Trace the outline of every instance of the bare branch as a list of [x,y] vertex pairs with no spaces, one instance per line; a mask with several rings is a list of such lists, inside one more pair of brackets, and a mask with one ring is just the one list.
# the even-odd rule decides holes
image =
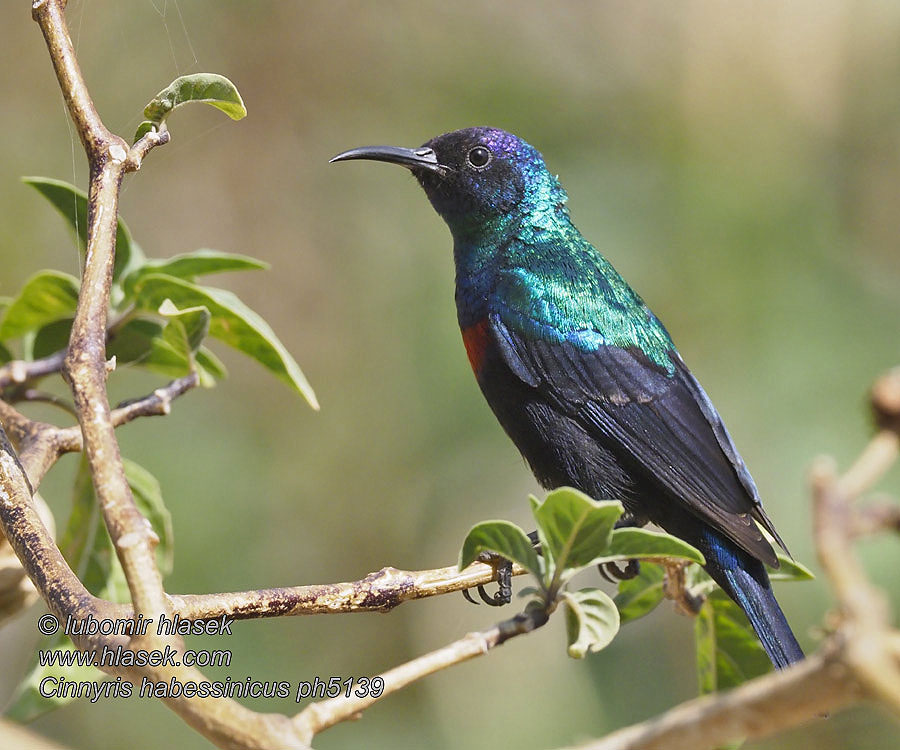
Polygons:
[[125,160],[127,147],[124,141],[110,133],[103,124],[90,96],[79,66],[64,17],[65,2],[60,0],[34,0],[32,7],[33,18],[38,23],[45,38],[50,55],[68,110],[92,164],[107,158],[107,148],[114,143],[121,151],[120,161]]
[[[4,401],[0,400],[0,421],[19,446],[19,459],[33,488],[37,488],[47,472],[62,454],[81,451],[83,441],[82,432],[79,427],[60,428],[50,424],[32,420]],[[141,417],[167,415],[171,409],[172,401],[197,385],[200,379],[195,372],[174,380],[145,396],[124,402],[111,411],[110,418],[115,428]]]
[[813,655],[790,668],[755,679],[729,692],[702,697],[683,704],[653,719],[612,733],[601,739],[577,746],[581,750],[711,750],[739,737],[750,739],[765,737],[817,718],[825,711],[832,711],[859,700],[863,694],[846,667],[841,663],[840,654],[824,652]]
[[[238,620],[288,616],[366,612],[387,612],[403,602],[460,591],[491,582],[494,576],[492,566],[481,563],[474,563],[461,572],[455,566],[419,571],[408,571],[387,567],[354,582],[290,587],[241,592],[198,595],[171,595],[174,611],[183,618],[192,620],[213,619],[224,615]],[[513,576],[528,572],[514,564]]]
[[688,563],[684,561],[676,561],[664,563],[665,572],[663,586],[663,590],[665,597],[673,602],[677,612],[694,618],[700,611],[706,598],[692,592],[687,584],[685,573]]
[[126,167],[127,171],[131,172],[139,170],[142,164],[143,159],[149,151],[157,146],[167,144],[170,139],[170,135],[169,130],[165,129],[160,131],[152,131],[147,133],[132,146],[129,152]]
[[54,394],[36,389],[30,388],[23,391],[18,395],[21,401],[36,403],[45,403],[56,407],[64,411],[73,416],[76,416],[73,405],[65,399]]
[[325,700],[312,704],[299,713],[293,720],[304,738],[310,742],[315,735],[343,721],[353,718],[378,701],[412,683],[438,671],[482,655],[512,638],[532,631],[546,624],[550,614],[543,608],[533,607],[485,631],[470,633],[464,637],[442,648],[422,656],[379,675],[384,682],[384,691],[377,698],[370,693],[364,697],[346,696]]
[[0,511],[2,530],[30,578],[47,602],[52,612],[63,619],[67,613],[82,619],[91,614],[102,617],[110,613],[102,607],[105,603],[91,595],[72,571],[56,546],[54,540],[39,516],[31,500],[32,492],[21,466],[4,432],[0,430]]
[[121,160],[109,159],[99,171],[93,166],[90,186],[87,252],[80,293],[65,363],[64,373],[72,391],[82,431],[84,447],[99,505],[134,601],[136,610],[148,617],[167,611],[167,602],[163,592],[161,576],[155,565],[153,536],[136,506],[126,478],[106,395],[106,376],[105,339],[108,304],[113,267],[119,191],[125,154],[122,150]]
[[[852,502],[856,497],[843,493],[845,487],[864,488],[875,479],[883,465],[879,462],[864,463],[872,469],[870,475],[863,475],[858,467],[883,441],[878,434],[842,481],[835,476],[832,463],[826,459],[819,460],[813,468],[812,477],[816,547],[819,559],[837,599],[842,620],[838,630],[847,643],[845,661],[872,696],[900,715],[900,669],[895,659],[891,658],[892,644],[889,607],[885,596],[870,583],[863,567],[852,547],[854,524]],[[850,475],[853,481],[845,481]]]
[[[22,469],[4,432],[0,429],[0,526],[32,581],[54,614],[62,621],[69,615],[80,621],[92,617],[98,620],[113,619],[120,615],[119,607],[90,595],[62,556],[31,502],[31,492]],[[280,747],[291,748],[307,748],[298,736],[298,731],[285,716],[258,714],[229,699],[167,698],[165,702],[201,733],[221,747],[234,748]],[[164,668],[129,668],[118,666],[103,667],[104,671],[138,681],[145,677],[154,682],[167,682],[173,677],[183,682],[205,680],[198,670],[186,667]],[[130,648],[129,641],[121,637],[98,635],[74,636],[76,647],[86,650],[99,650],[104,646]],[[180,652],[180,643],[176,641],[170,644]],[[154,646],[162,641],[156,637]]]
[[857,511],[855,515],[853,533],[854,537],[867,536],[886,531],[900,532],[900,502],[891,498],[885,497],[869,503]]
[[62,350],[47,357],[33,361],[13,360],[0,367],[0,389],[13,385],[18,385],[58,372],[62,369],[66,350]]

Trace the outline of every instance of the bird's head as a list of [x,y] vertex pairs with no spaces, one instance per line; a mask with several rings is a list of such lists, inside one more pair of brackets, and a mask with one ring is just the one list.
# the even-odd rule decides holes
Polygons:
[[336,156],[331,161],[362,159],[390,162],[409,168],[422,186],[435,209],[445,220],[454,234],[469,234],[480,229],[494,229],[526,216],[561,210],[567,196],[556,179],[547,169],[540,153],[526,142],[503,130],[485,127],[473,127],[443,134],[428,141],[420,148],[412,149],[384,146],[375,146],[352,149]]

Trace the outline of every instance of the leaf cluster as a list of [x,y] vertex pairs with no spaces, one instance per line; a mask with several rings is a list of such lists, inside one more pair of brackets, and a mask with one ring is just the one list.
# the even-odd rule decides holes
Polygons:
[[[132,364],[172,378],[197,372],[201,385],[210,387],[227,374],[223,363],[205,344],[210,337],[221,341],[257,361],[317,408],[315,395],[299,366],[264,319],[229,291],[200,284],[196,277],[231,271],[265,269],[267,264],[252,257],[203,248],[164,259],[147,258],[123,220],[118,221],[116,252],[110,303],[107,355],[116,357],[117,364]],[[66,348],[77,304],[80,282],[76,277],[54,270],[43,270],[30,277],[17,295],[6,300],[0,324],[0,359],[10,361],[17,342],[20,358],[27,361],[46,357]],[[86,253],[88,199],[84,192],[64,181],[34,177],[24,179],[56,208],[73,230],[81,254]]]
[[[566,487],[551,491],[543,502],[530,497],[539,543],[539,550],[520,527],[507,521],[491,520],[474,525],[464,541],[459,560],[460,570],[478,559],[484,553],[499,555],[525,568],[538,584],[522,592],[533,596],[530,606],[540,606],[551,612],[561,603],[565,610],[569,655],[577,659],[608,646],[623,624],[654,611],[666,596],[667,566],[687,566],[684,571],[690,596],[703,603],[695,622],[698,675],[701,693],[731,687],[772,668],[743,612],[716,585],[702,569],[704,558],[699,551],[676,537],[647,529],[615,526],[624,510],[619,501],[596,501],[579,491]],[[637,576],[620,582],[615,599],[596,587],[569,590],[572,579],[583,570],[596,565],[623,563],[633,560],[641,562]],[[807,568],[779,554],[780,568],[769,572],[773,580],[805,580],[813,577]]]

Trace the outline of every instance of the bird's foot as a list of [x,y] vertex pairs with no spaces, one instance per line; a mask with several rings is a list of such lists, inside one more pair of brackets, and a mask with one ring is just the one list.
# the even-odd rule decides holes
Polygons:
[[634,512],[627,510],[625,510],[614,525],[615,529],[624,528],[639,528],[645,526],[649,523],[649,519]]
[[[640,571],[640,565],[638,560],[633,559],[627,561],[622,565],[616,562],[602,563],[597,566],[602,577],[610,583],[616,583],[636,577]],[[614,528],[637,528],[645,526],[650,520],[644,517],[626,509],[615,524]]]
[[[498,591],[493,595],[488,594],[483,584],[479,584],[476,589],[482,601],[490,606],[502,606],[510,603],[512,595],[511,579],[512,575],[512,564],[508,559],[490,552],[483,552],[477,557],[478,561],[491,565],[494,571],[493,579],[498,585]],[[462,592],[465,599],[473,604],[479,604],[472,597],[467,588]]]
[[611,583],[617,583],[621,581],[633,579],[640,573],[640,565],[639,561],[635,559],[627,560],[621,567],[617,562],[612,562],[602,563],[598,565],[598,569],[602,577]]
[[[494,569],[494,581],[498,583],[498,591],[493,595],[488,594],[483,585],[477,585],[477,590],[482,601],[491,606],[501,606],[510,603],[512,594],[511,580],[512,574],[512,563],[501,556],[488,552],[483,552],[477,557],[478,561],[491,565]],[[538,555],[542,554],[537,531],[532,531],[527,535]],[[468,589],[462,591],[465,599],[474,605],[480,604],[473,599]]]

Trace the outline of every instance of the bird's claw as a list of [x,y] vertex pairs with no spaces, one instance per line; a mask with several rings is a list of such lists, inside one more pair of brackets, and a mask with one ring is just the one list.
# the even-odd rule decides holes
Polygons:
[[469,602],[477,606],[480,603],[473,598],[472,597],[469,589],[463,589],[462,592],[463,597]]
[[602,563],[598,565],[598,569],[602,577],[611,583],[616,583],[634,578],[640,573],[640,565],[639,561],[635,559],[631,559],[626,562],[622,568],[615,562]]
[[[490,606],[502,606],[510,603],[512,596],[511,580],[512,576],[512,563],[507,559],[491,553],[483,553],[479,556],[478,560],[492,566],[494,570],[494,580],[498,585],[498,591],[492,595],[488,594],[482,583],[477,586],[478,595],[484,603]],[[471,603],[478,604],[472,597],[467,588],[462,592],[465,599]]]

